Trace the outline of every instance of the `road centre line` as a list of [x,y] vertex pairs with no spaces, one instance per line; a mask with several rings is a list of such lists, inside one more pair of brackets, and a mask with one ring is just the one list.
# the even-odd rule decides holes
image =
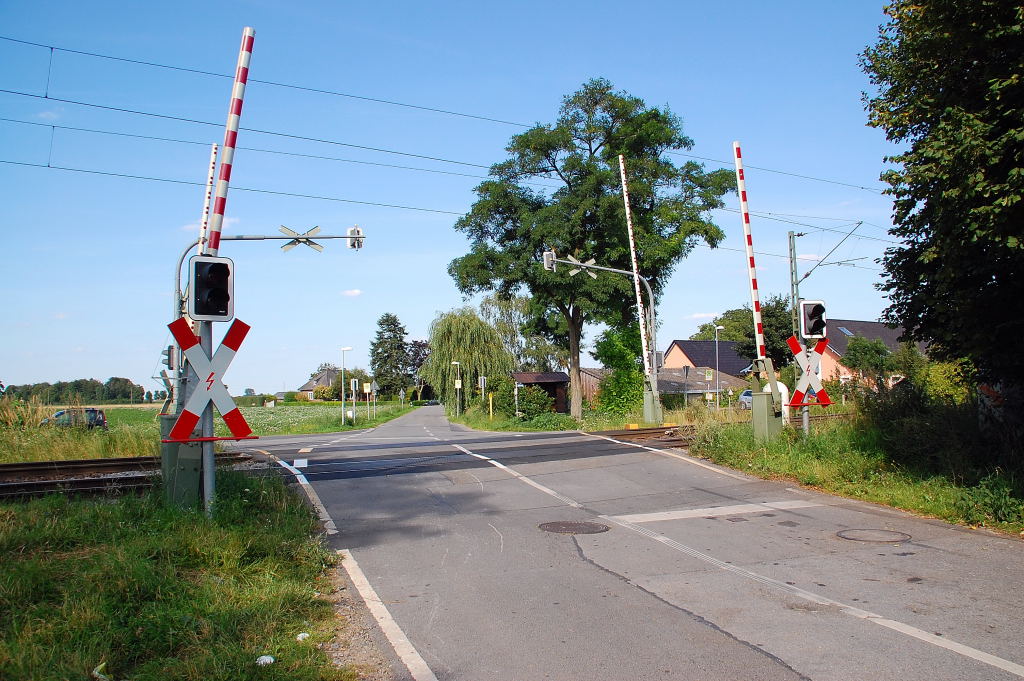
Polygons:
[[[670,548],[729,572],[786,592],[791,595],[817,604],[831,606],[848,615],[878,625],[997,668],[1024,679],[1024,666],[904,623],[817,594],[721,560],[635,523],[623,520],[616,516],[599,516],[599,518],[652,539]],[[486,456],[474,453],[458,444],[450,443],[454,447],[507,472],[523,482],[578,509],[586,509],[583,505]],[[669,453],[638,445],[634,446],[665,454]],[[671,455],[691,463],[697,463],[685,457]],[[602,436],[594,436],[617,442]]]
[[299,454],[307,454],[312,452],[313,451],[313,447],[308,447],[300,449],[296,452]]
[[397,654],[415,681],[437,681],[437,678],[382,602],[349,550],[344,549],[336,551],[342,558],[342,564],[360,595]]
[[708,518],[742,514],[757,513],[772,510],[782,510],[822,506],[826,504],[800,500],[784,500],[780,501],[742,504],[735,505],[692,509],[614,516],[618,520],[634,523],[652,522],[694,518]]
[[682,455],[664,450],[650,447],[631,442],[618,440],[605,436],[579,431],[581,435],[602,439],[619,444],[631,446],[681,460],[688,463],[734,479],[748,481],[748,477],[732,473],[704,463],[691,457]]

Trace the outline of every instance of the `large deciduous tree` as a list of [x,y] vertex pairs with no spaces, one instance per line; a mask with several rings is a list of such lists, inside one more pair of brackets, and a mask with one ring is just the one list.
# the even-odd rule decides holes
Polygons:
[[385,395],[395,395],[408,385],[408,379],[410,359],[409,347],[405,339],[407,332],[395,314],[385,313],[378,319],[378,329],[370,347],[370,364],[374,379],[378,385],[379,393]]
[[883,320],[903,326],[908,338],[929,343],[932,356],[970,358],[983,379],[1019,384],[1024,317],[1024,101],[1024,10],[1020,3],[1003,0],[894,0],[886,10],[890,21],[881,27],[879,41],[862,54],[862,65],[878,92],[865,99],[871,125],[883,129],[889,140],[903,144],[907,150],[889,159],[898,166],[882,176],[894,198],[894,233],[903,243],[887,250],[883,259],[885,280],[880,286],[891,298]]
[[723,238],[723,233],[711,220],[707,212],[722,205],[720,197],[735,185],[731,171],[704,172],[703,166],[691,161],[677,167],[665,154],[693,147],[691,139],[683,135],[680,121],[670,110],[651,107],[627,93],[615,91],[609,81],[595,78],[564,100],[555,124],[537,126],[512,138],[508,146],[509,159],[491,166],[490,179],[476,187],[477,201],[455,227],[472,239],[471,252],[451,262],[449,271],[464,294],[493,290],[506,299],[525,290],[531,296],[529,312],[532,331],[542,333],[568,350],[572,415],[579,419],[582,409],[579,355],[584,324],[601,321],[617,326],[637,323],[631,277],[603,273],[596,281],[586,276],[569,277],[566,271],[550,272],[541,268],[542,252],[549,250],[620,269],[631,270],[625,215],[619,177],[618,155],[625,156],[640,273],[649,279],[654,292],[660,292],[677,262],[701,240],[713,246]]

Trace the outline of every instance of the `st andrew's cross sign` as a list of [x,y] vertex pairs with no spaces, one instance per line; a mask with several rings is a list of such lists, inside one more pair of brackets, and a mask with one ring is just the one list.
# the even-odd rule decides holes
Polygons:
[[199,338],[195,336],[185,318],[179,318],[168,326],[182,351],[198,377],[198,382],[185,404],[169,434],[168,441],[188,441],[208,403],[213,402],[233,435],[238,439],[248,438],[253,432],[235,404],[222,380],[225,372],[251,327],[236,318],[232,324],[219,347],[211,359],[201,347]]

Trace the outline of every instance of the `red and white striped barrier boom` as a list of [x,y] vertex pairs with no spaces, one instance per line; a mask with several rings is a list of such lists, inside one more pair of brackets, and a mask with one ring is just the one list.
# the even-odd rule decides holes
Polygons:
[[752,241],[748,203],[741,149],[738,141],[734,141],[733,146],[738,189],[740,198],[740,205],[744,234],[744,244],[748,267],[749,281],[755,331],[755,343],[758,359],[763,360],[766,356],[766,349],[761,309]]
[[204,252],[205,246],[208,240],[208,232],[211,204],[216,171],[217,154],[219,147],[216,143],[211,145],[211,151],[210,160],[204,204],[200,225],[199,243],[197,253],[201,256]]
[[744,243],[747,260],[755,336],[757,359],[755,363],[766,376],[770,386],[776,411],[782,412],[782,400],[777,383],[772,362],[767,356],[762,315],[752,241],[751,226],[741,148],[738,141],[733,141],[733,147],[738,189],[740,197],[740,209],[744,233]]
[[219,174],[215,191],[213,211],[209,226],[209,239],[203,254],[216,256],[218,252],[237,136],[254,40],[254,28],[247,27],[243,30],[242,39],[222,149]]

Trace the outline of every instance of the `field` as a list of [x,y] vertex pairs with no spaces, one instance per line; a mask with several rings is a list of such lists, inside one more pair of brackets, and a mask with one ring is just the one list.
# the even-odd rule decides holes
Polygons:
[[[0,463],[155,455],[159,454],[159,427],[157,406],[121,406],[102,407],[107,415],[108,427],[107,431],[40,426],[40,421],[56,412],[57,407],[17,402],[0,398]],[[242,407],[241,411],[256,435],[268,435],[333,432],[368,427],[400,416],[414,408],[391,403],[380,403],[377,408],[376,418],[367,418],[364,405],[358,408],[355,425],[349,423],[342,427],[340,403],[300,403],[279,405],[275,407]],[[215,433],[218,437],[231,435],[222,421],[215,417]]]

